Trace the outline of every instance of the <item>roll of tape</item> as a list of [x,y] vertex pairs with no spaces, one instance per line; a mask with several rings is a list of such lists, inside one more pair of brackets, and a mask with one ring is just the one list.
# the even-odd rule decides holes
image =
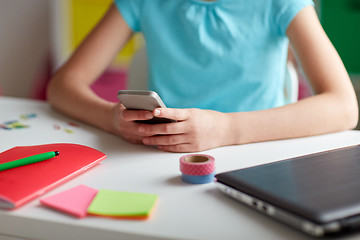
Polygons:
[[192,175],[182,174],[182,177],[181,177],[183,181],[188,183],[195,184],[202,184],[209,183],[214,181],[215,173],[210,173],[212,174],[204,175]]
[[203,154],[190,154],[184,156],[180,158],[180,170],[182,174],[182,180],[189,183],[196,184],[200,184],[212,182],[214,181],[215,169],[215,160],[212,156]]

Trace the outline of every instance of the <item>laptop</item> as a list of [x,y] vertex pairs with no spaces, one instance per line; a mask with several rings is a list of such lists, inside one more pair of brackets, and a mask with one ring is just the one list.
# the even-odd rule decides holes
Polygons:
[[357,230],[360,229],[360,145],[352,146],[298,157],[253,167],[215,174],[216,184],[223,193],[260,212],[313,236],[319,237]]

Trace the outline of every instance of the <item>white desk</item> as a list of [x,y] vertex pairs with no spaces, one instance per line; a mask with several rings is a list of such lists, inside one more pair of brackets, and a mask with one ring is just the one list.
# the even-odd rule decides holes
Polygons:
[[[52,110],[47,103],[16,98],[0,97],[0,123],[10,120],[19,120],[20,114],[36,113],[38,117],[20,121],[30,126],[29,128],[9,130],[0,129],[0,152],[21,145],[32,145],[62,142],[68,142],[82,144],[95,148],[107,154],[108,158],[92,169],[14,211],[0,210],[0,234],[20,238],[61,240],[66,239],[99,239],[103,240],[110,239],[268,239],[285,240],[309,239],[305,235],[254,211],[223,195],[213,184],[194,185],[183,183],[180,178],[179,158],[185,154],[166,153],[150,147],[130,144],[114,136],[79,122],[79,128],[69,126],[67,122],[71,120]],[[84,184],[97,189],[102,188],[121,191],[145,192],[158,194],[159,200],[151,218],[145,221],[127,220],[118,220],[91,216],[80,220],[44,207],[39,203],[39,199],[70,188],[80,184]],[[219,148],[204,152],[215,157],[217,172],[221,172],[281,160],[287,158],[360,143],[360,131],[346,131],[344,132],[306,138],[267,142]],[[360,233],[346,238],[347,239],[359,239]],[[74,131],[72,134],[62,130],[66,127]],[[60,126],[60,130],[55,129],[54,125]]]

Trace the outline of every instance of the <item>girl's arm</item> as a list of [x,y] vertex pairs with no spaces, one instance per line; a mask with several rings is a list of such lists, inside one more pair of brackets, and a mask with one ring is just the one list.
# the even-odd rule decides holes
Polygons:
[[50,104],[55,108],[75,118],[101,128],[107,131],[111,131],[112,124],[110,123],[114,109],[116,104],[103,100],[92,92],[90,86],[102,73],[111,63],[119,51],[129,39],[132,34],[132,32],[114,5],[112,5],[105,16],[74,53],[71,57],[55,74],[49,84],[47,94]]
[[186,152],[200,151],[211,148],[221,146],[290,138],[302,137],[350,129],[356,126],[358,119],[358,109],[356,97],[351,82],[344,66],[338,54],[323,30],[313,7],[309,6],[300,11],[288,27],[287,34],[305,72],[313,87],[315,95],[286,106],[265,110],[249,112],[230,113],[226,114],[213,111],[208,111],[196,109],[158,109],[154,111],[158,116],[178,120],[178,122],[167,126],[140,126],[138,131],[147,136],[143,140],[144,144],[157,145],[165,151]]
[[[288,27],[287,34],[303,69],[313,88],[315,95],[286,106],[263,111],[240,114],[234,114],[233,119],[233,126],[239,121],[238,130],[237,142],[242,143],[278,139],[300,137],[350,129],[355,127],[358,121],[358,109],[356,97],[352,84],[345,68],[340,58],[335,49],[326,35],[318,19],[315,10],[310,6],[305,8],[296,16]],[[250,127],[251,130],[245,130],[245,126]]]

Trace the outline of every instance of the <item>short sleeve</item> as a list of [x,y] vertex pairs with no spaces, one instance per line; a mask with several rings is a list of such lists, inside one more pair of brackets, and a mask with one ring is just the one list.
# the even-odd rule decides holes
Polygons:
[[140,8],[141,4],[141,0],[114,0],[114,2],[117,8],[124,19],[130,28],[135,32],[141,31],[140,30],[140,14],[141,10]]
[[286,33],[287,29],[291,22],[298,13],[304,8],[309,5],[314,6],[314,4],[313,0],[273,0],[272,8],[273,22],[275,26],[274,26],[278,34],[282,35],[286,35]]

